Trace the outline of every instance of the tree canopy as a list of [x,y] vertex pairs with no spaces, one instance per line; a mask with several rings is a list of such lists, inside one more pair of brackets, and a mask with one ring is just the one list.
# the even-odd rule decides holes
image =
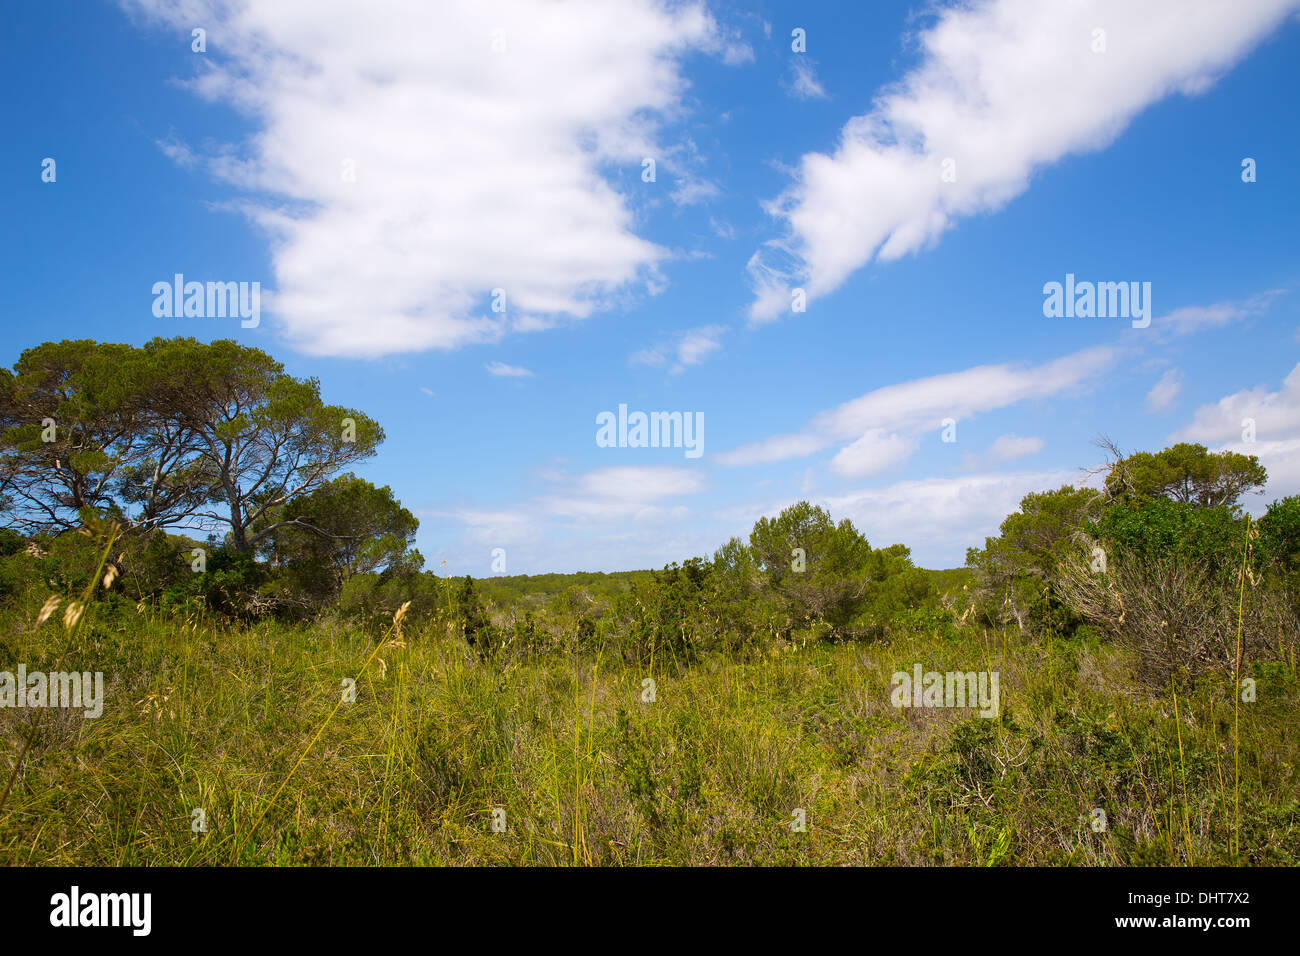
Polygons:
[[412,549],[419,521],[395,499],[389,486],[380,488],[349,473],[325,483],[310,494],[295,499],[271,517],[279,530],[270,538],[268,548],[274,563],[287,566],[301,582],[303,591],[327,599],[338,595],[353,575],[383,572],[389,574],[418,572],[424,559]]
[[1211,453],[1202,444],[1180,443],[1155,453],[1143,452],[1132,454],[1115,462],[1106,479],[1106,488],[1116,500],[1163,498],[1200,507],[1224,506],[1234,508],[1243,494],[1263,490],[1268,474],[1256,457],[1229,451]]
[[340,470],[373,455],[384,436],[377,422],[357,410],[323,403],[317,379],[295,379],[267,353],[225,339],[206,344],[192,338],[157,339],[141,347],[84,340],[47,343],[24,351],[12,371],[0,369],[0,493],[10,525],[27,534],[73,530],[90,517],[111,517],[131,532],[146,532],[171,526],[209,531],[224,529],[232,549],[249,554],[288,517],[275,518],[288,503],[314,492]]

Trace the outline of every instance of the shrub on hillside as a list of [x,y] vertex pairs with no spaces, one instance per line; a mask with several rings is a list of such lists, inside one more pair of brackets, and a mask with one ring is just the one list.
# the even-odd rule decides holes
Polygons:
[[1258,532],[1247,533],[1247,523],[1224,508],[1199,508],[1191,504],[1167,501],[1118,506],[1098,524],[1099,544],[1107,559],[1101,569],[1093,551],[1084,545],[1060,565],[1055,589],[1074,612],[1135,651],[1142,677],[1161,684],[1176,676],[1192,680],[1212,672],[1226,673],[1234,669],[1239,653],[1245,661],[1270,660],[1293,652],[1300,629],[1293,599],[1274,577],[1256,572],[1254,548]]

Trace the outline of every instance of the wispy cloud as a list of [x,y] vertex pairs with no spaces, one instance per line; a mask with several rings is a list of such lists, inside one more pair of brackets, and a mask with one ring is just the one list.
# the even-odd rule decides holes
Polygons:
[[532,377],[533,373],[528,369],[518,366],[512,366],[500,361],[493,361],[486,364],[485,368],[491,375],[499,377],[520,378]]
[[728,327],[721,325],[708,325],[676,333],[671,344],[647,347],[635,352],[629,360],[632,364],[656,367],[663,367],[673,360],[670,374],[679,374],[690,366],[698,365],[721,348],[721,340]]
[[988,451],[989,458],[994,462],[1005,462],[1029,456],[1040,452],[1044,446],[1043,440],[1035,436],[1024,437],[1013,434],[1005,434],[997,438],[991,445]]
[[982,366],[882,387],[815,416],[800,432],[770,437],[714,456],[722,464],[736,466],[757,464],[807,456],[839,442],[852,441],[831,462],[836,471],[847,477],[864,476],[904,462],[925,430],[941,430],[943,418],[961,419],[1031,399],[1049,397],[1086,387],[1094,378],[1112,366],[1119,350],[1099,345],[1031,368],[1006,365]]
[[1182,384],[1182,375],[1179,369],[1168,369],[1146,394],[1146,407],[1153,412],[1165,412],[1171,409],[1176,403],[1181,392]]
[[884,487],[822,497],[817,500],[836,516],[850,518],[876,547],[901,542],[912,548],[914,558],[923,566],[933,567],[960,563],[960,542],[978,546],[986,536],[995,534],[1004,517],[1017,509],[1025,494],[1070,484],[1085,484],[1081,471],[1061,470],[976,474],[952,478],[933,478],[900,482]]
[[1266,312],[1275,300],[1287,292],[1283,289],[1273,289],[1249,297],[1243,300],[1227,301],[1201,306],[1190,306],[1176,309],[1157,317],[1152,325],[1157,338],[1164,339],[1225,327]]
[[625,518],[639,520],[685,517],[685,506],[669,504],[672,499],[697,494],[705,489],[704,477],[699,471],[677,467],[643,466],[612,466],[581,475],[563,492],[543,498],[540,503],[549,515],[581,518],[608,519]]
[[826,99],[828,95],[817,78],[814,66],[805,54],[797,54],[792,58],[791,79],[786,85],[787,92],[794,98],[803,100],[812,99]]

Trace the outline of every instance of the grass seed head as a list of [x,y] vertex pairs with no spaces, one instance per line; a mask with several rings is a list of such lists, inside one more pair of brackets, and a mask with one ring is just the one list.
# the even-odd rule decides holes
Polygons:
[[52,614],[61,602],[61,597],[52,595],[46,600],[39,613],[35,623],[35,627],[40,627]]
[[84,611],[84,604],[76,601],[71,601],[65,608],[63,619],[64,627],[69,630],[73,629],[80,619]]

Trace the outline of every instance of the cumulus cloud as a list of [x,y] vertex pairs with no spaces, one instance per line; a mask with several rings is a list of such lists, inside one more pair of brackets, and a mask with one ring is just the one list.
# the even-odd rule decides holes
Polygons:
[[[682,113],[681,58],[701,49],[736,64],[752,55],[718,26],[700,5],[647,0],[538,3],[525,0],[448,0],[435,10],[422,0],[277,0],[273,3],[228,3],[221,0],[121,0],[127,8],[186,32],[203,23],[210,43],[190,88],[208,100],[230,104],[250,117],[256,128],[249,141],[206,158],[210,171],[248,191],[240,208],[270,236],[275,293],[266,298],[290,343],[313,354],[370,356],[496,340],[508,330],[514,315],[526,316],[526,329],[590,315],[623,294],[658,288],[657,266],[668,252],[637,234],[629,200],[612,185],[616,165],[639,171],[642,157],[656,157],[661,168],[684,170],[679,199],[695,202],[711,194],[709,184],[691,176],[692,151],[663,137],[664,126]],[[180,162],[192,162],[192,151],[170,136],[164,148]],[[490,310],[493,289],[505,290],[506,313]]]
[[1146,395],[1146,407],[1153,412],[1164,412],[1169,410],[1176,404],[1182,388],[1182,375],[1178,369],[1168,369]]
[[1263,385],[1227,395],[1216,403],[1199,407],[1189,425],[1170,436],[1170,441],[1190,441],[1257,457],[1267,470],[1269,477],[1266,490],[1270,499],[1300,493],[1300,363],[1286,377],[1280,389],[1274,391]]
[[[805,287],[810,299],[827,294],[872,259],[889,261],[926,247],[961,218],[997,210],[1026,189],[1035,171],[1066,156],[1106,148],[1142,109],[1174,93],[1198,94],[1300,5],[1300,0],[1260,0],[1246,5],[1217,0],[1072,0],[986,0],[949,5],[919,37],[920,64],[844,126],[834,152],[804,154],[792,185],[765,209],[786,224],[786,235],[769,242],[749,263],[755,298],[748,311],[752,322],[772,321],[789,308],[791,286]],[[944,181],[947,159],[956,179]]]
[[1245,420],[1250,419],[1254,424],[1256,437],[1267,441],[1300,436],[1300,363],[1293,368],[1277,391],[1270,391],[1264,385],[1230,394],[1212,405],[1203,406],[1197,410],[1190,425],[1171,436],[1172,440],[1208,443],[1241,440]]

